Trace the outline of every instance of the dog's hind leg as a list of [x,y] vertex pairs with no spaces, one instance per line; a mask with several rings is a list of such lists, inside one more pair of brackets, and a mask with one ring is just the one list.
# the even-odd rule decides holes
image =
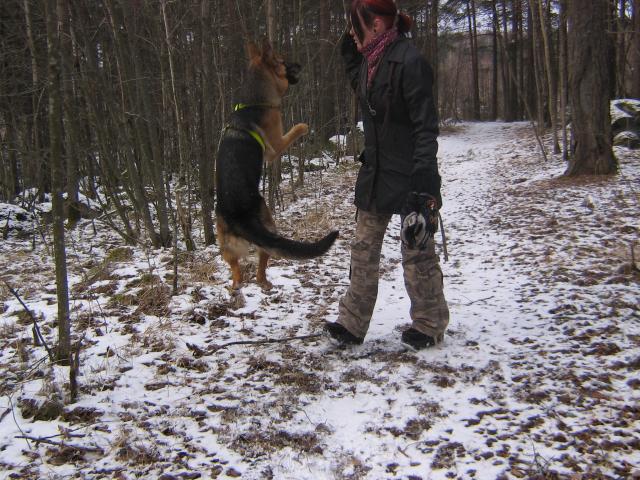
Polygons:
[[[264,290],[270,290],[273,286],[267,279],[266,270],[270,254],[264,250],[259,248],[258,251],[258,265],[256,275],[256,281]],[[262,199],[260,206],[260,211],[259,213],[261,221],[266,228],[272,232],[277,232],[276,226],[270,211],[264,199]]]
[[225,256],[225,259],[228,263],[230,267],[232,274],[232,289],[236,290],[240,288],[242,284],[242,278],[243,280],[242,271],[240,266],[238,257],[232,256]]
[[267,280],[266,273],[266,269],[270,255],[266,252],[259,248],[258,257],[259,255],[259,260],[256,275],[256,280],[259,285],[265,290],[269,290],[274,286]]

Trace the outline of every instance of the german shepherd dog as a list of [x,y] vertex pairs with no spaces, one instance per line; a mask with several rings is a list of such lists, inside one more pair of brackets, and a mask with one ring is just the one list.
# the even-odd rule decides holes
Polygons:
[[257,282],[266,290],[272,287],[266,276],[266,268],[270,256],[294,259],[308,259],[322,255],[331,247],[338,235],[338,231],[333,231],[317,242],[309,243],[287,239],[278,234],[271,213],[259,191],[259,184],[264,163],[275,160],[295,141],[308,132],[308,125],[301,123],[297,124],[284,135],[280,102],[290,86],[298,82],[299,64],[285,62],[282,57],[274,52],[269,42],[265,40],[261,48],[252,43],[248,45],[249,66],[234,111],[224,132],[217,156],[216,183],[217,192],[216,219],[219,244],[223,258],[229,264],[232,275],[232,289],[239,289],[242,283],[242,274],[239,261],[248,254],[249,244],[257,245],[259,259],[256,277]]

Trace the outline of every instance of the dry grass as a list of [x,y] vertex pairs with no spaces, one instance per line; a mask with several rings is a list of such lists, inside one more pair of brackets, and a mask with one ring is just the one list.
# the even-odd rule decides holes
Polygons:
[[58,466],[70,464],[76,465],[85,462],[84,453],[76,448],[67,446],[57,446],[46,450],[47,463]]
[[292,366],[290,371],[287,371],[276,378],[274,383],[294,387],[299,393],[316,394],[320,394],[325,387],[325,380],[315,373],[309,373],[297,370],[296,368]]
[[202,283],[207,284],[216,280],[216,276],[219,272],[216,262],[211,258],[200,258],[194,257],[182,267],[181,274],[183,275],[188,279],[189,283]]
[[16,322],[6,322],[1,324],[0,325],[0,339],[8,339],[13,337],[17,335],[18,333],[23,331],[23,329],[18,327]]
[[297,433],[291,433],[284,430],[277,430],[267,429],[243,433],[235,437],[231,444],[232,448],[240,453],[247,458],[257,458],[288,447],[296,451],[308,453],[315,453],[320,455],[324,452],[319,444],[319,439],[315,432]]
[[133,256],[133,249],[129,247],[117,247],[110,250],[109,251],[105,259],[105,263],[127,262],[132,260]]
[[133,257],[133,249],[129,247],[118,247],[109,250],[102,262],[96,264],[92,261],[89,262],[90,267],[88,273],[84,276],[83,280],[72,287],[72,292],[79,293],[86,291],[90,286],[99,281],[115,280],[112,274],[114,263],[122,263],[130,261]]
[[309,240],[320,237],[324,235],[335,228],[335,222],[331,215],[333,211],[330,205],[319,200],[310,207],[303,211],[298,211],[276,219],[280,232],[285,236],[293,239],[302,240]]
[[379,383],[379,379],[377,379],[369,372],[362,367],[358,366],[348,370],[341,375],[340,383],[358,383],[362,382]]
[[458,442],[448,442],[438,447],[431,464],[431,469],[444,469],[455,468],[457,456],[463,458],[466,454],[466,451],[463,445]]
[[135,435],[127,428],[123,428],[117,436],[112,446],[116,453],[116,459],[125,462],[130,465],[145,465],[155,463],[162,460],[162,456],[158,450],[154,445],[149,443],[149,439],[145,439],[139,438]]
[[169,286],[157,282],[142,288],[139,292],[137,299],[139,305],[135,312],[150,315],[154,315],[158,317],[165,317],[170,314],[168,306],[171,299],[171,290]]
[[168,320],[158,322],[148,327],[141,335],[138,339],[140,341],[143,348],[148,349],[153,352],[172,351],[176,350],[175,327],[172,321]]

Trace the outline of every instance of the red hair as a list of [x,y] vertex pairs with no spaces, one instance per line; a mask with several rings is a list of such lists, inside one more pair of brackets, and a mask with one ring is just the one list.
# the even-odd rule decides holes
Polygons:
[[408,15],[398,10],[394,0],[353,0],[351,5],[350,14],[351,23],[358,38],[362,40],[363,36],[362,23],[371,29],[375,17],[380,17],[388,30],[395,25],[399,33],[403,34],[410,31],[413,21]]

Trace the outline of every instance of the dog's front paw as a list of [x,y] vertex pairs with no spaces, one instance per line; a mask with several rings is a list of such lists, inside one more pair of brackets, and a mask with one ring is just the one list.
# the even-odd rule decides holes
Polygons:
[[300,123],[295,126],[295,127],[299,135],[307,135],[309,132],[309,128],[308,124],[304,123]]

